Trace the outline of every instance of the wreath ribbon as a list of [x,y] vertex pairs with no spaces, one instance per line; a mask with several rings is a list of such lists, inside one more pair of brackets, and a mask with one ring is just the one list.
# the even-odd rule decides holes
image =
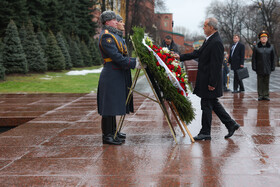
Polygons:
[[146,43],[144,38],[142,41],[142,42],[145,47],[151,52],[153,52],[153,54],[158,61],[161,66],[165,69],[166,74],[167,74],[169,79],[173,85],[174,86],[179,89],[179,90],[183,92],[183,96],[187,96],[185,91],[181,86],[179,82],[172,72],[170,70],[162,60],[157,54],[158,53],[154,52]]

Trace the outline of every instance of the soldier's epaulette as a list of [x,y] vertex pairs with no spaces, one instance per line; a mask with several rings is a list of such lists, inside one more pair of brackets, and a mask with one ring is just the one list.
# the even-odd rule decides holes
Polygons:
[[[119,43],[116,37],[106,29],[105,28],[104,33],[101,37],[102,38],[104,34],[108,34],[114,39],[115,43],[116,44],[119,51],[123,54],[124,54],[124,51],[121,43]],[[101,40],[100,39],[100,44],[99,45],[101,46],[102,50],[103,48],[101,44]],[[125,50],[126,52],[127,55],[127,50]]]

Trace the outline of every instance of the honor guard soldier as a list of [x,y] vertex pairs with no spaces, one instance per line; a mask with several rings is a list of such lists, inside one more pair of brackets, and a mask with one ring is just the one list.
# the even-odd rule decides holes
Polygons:
[[98,113],[102,116],[102,120],[101,124],[102,128],[102,132],[103,144],[121,145],[125,140],[126,134],[118,132],[116,138],[113,137],[116,131],[116,115],[124,115],[133,112],[133,108],[132,103],[126,105],[126,101],[129,90],[129,87],[131,87],[131,79],[129,80],[126,72],[131,70],[130,69],[138,68],[142,67],[139,64],[139,59],[128,57],[127,47],[124,41],[120,35],[120,30],[117,29],[118,22],[116,15],[113,11],[104,11],[100,16],[100,20],[102,24],[102,30],[99,37],[99,49],[102,55],[104,61],[103,68],[101,72],[98,86],[97,95]]

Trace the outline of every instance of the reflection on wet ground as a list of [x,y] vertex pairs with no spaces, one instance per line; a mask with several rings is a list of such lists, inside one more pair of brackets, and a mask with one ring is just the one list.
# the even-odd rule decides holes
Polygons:
[[[274,90],[271,94],[271,101],[257,101],[257,93],[249,90],[254,88],[252,74],[252,86],[248,85],[249,79],[245,80],[246,92],[237,94],[227,93],[220,99],[226,109],[241,125],[232,138],[224,140],[227,130],[217,117],[213,114],[212,140],[192,143],[187,135],[183,136],[173,117],[171,117],[177,134],[178,145],[174,142],[171,132],[158,105],[141,96],[134,94],[135,113],[126,116],[123,132],[127,133],[127,141],[121,146],[102,145],[100,123],[101,119],[96,110],[96,94],[0,94],[0,122],[12,126],[16,120],[28,119],[30,120],[0,135],[0,186],[265,186],[278,186],[280,181],[280,90]],[[192,135],[196,135],[200,129],[201,114],[198,97],[190,94],[190,98],[196,110],[196,119],[188,126]],[[277,85],[280,81],[276,77],[271,80],[273,85]]]

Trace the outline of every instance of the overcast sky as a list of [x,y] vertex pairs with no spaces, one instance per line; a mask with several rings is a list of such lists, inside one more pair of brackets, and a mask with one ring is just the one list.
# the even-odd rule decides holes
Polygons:
[[[167,10],[168,13],[173,13],[173,15],[174,27],[179,26],[183,26],[187,29],[192,33],[196,32],[198,33],[203,34],[203,30],[201,26],[200,26],[204,21],[206,17],[206,8],[214,1],[218,1],[216,0],[164,0]],[[225,0],[219,0],[222,1],[227,1]]]

